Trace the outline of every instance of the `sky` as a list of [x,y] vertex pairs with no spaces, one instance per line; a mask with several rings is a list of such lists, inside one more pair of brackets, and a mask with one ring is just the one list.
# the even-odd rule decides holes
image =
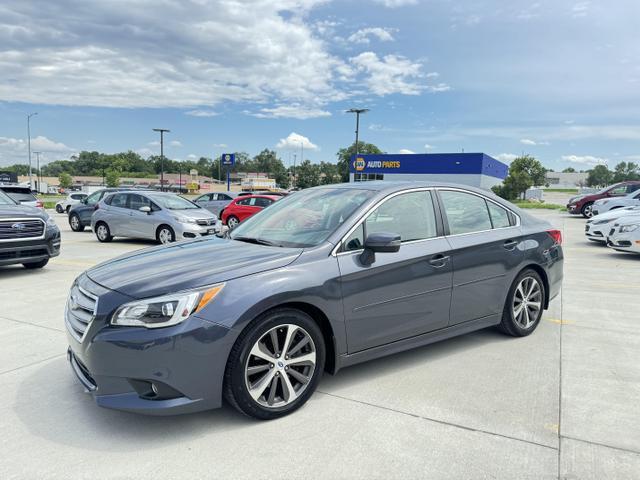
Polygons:
[[172,130],[165,137],[165,156],[183,160],[242,150],[252,155],[267,147],[276,150],[287,166],[303,156],[315,162],[336,160],[336,151],[354,142],[355,118],[348,108],[370,108],[361,118],[360,138],[389,153],[484,152],[508,163],[519,154],[530,153],[552,169],[587,169],[602,162],[612,167],[620,161],[640,161],[640,3],[636,0],[537,0],[152,0],[4,0],[0,5],[0,166],[27,162],[27,114],[37,112],[31,119],[31,150],[42,151],[41,163],[66,158],[84,149],[111,152],[134,150],[145,156],[159,153],[157,127]]

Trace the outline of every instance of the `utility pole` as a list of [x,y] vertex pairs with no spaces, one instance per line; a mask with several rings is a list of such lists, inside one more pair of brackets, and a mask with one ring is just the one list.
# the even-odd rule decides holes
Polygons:
[[30,118],[38,114],[37,112],[33,112],[35,113],[28,114],[27,117],[28,142],[28,146],[29,168],[29,188],[31,189],[33,188],[32,179],[32,166],[31,155],[30,132]]
[[295,188],[296,178],[295,174],[296,158],[297,153],[294,153],[293,156],[293,170],[292,185],[292,189]]
[[164,192],[164,164],[163,141],[163,136],[165,132],[168,133],[171,131],[167,129],[158,128],[154,128],[153,131],[159,132],[160,134],[161,157],[161,178],[160,182],[161,184],[160,190]]
[[354,113],[356,114],[355,147],[355,154],[357,158],[359,145],[359,118],[360,114],[364,114],[370,110],[365,108],[361,109],[352,108],[352,109],[347,110],[347,113]]
[[43,192],[40,192],[41,186],[40,164],[39,162],[40,154],[43,152],[37,151],[32,152],[36,155],[37,168],[37,172],[36,176],[37,180],[37,190],[39,194]]

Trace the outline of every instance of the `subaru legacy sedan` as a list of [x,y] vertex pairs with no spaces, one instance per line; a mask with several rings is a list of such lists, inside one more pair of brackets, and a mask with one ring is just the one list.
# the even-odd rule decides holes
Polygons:
[[539,324],[543,311],[560,290],[563,271],[562,233],[486,191],[456,185],[400,182],[365,182],[311,188],[282,199],[240,224],[224,238],[206,238],[138,251],[94,267],[74,280],[65,310],[69,363],[81,383],[100,406],[149,414],[174,414],[220,407],[224,399],[241,412],[260,419],[273,419],[293,412],[310,399],[324,371],[335,374],[344,367],[495,325],[508,336],[521,337],[531,334]]
[[142,191],[135,193],[130,191],[110,194],[97,204],[91,219],[91,226],[99,242],[110,242],[114,236],[154,239],[160,243],[165,244],[185,239],[191,239],[214,234],[219,232],[218,220],[216,216],[207,210],[173,193],[150,192]]

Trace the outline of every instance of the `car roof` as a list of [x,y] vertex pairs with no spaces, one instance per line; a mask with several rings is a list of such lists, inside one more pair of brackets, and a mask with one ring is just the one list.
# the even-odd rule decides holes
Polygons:
[[282,197],[278,195],[264,194],[253,194],[249,195],[244,195],[236,197],[237,200],[242,200],[250,198],[267,198],[275,200],[281,199]]

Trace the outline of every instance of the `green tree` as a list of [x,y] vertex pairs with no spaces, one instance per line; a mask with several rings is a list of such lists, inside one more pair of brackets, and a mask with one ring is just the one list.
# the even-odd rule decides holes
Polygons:
[[536,185],[543,185],[545,181],[546,170],[539,161],[529,155],[524,155],[513,160],[510,165],[509,172],[502,185],[495,186],[492,189],[496,194],[506,199],[511,200],[523,197],[527,189]]
[[59,175],[58,180],[59,178],[59,184],[60,188],[64,189],[68,189],[72,187],[73,183],[73,179],[70,174],[64,172]]
[[302,162],[301,164],[296,167],[296,187],[300,188],[302,189],[320,185],[321,179],[320,165],[311,163],[308,159]]
[[597,165],[592,169],[588,170],[587,185],[592,187],[599,186],[605,186],[610,184],[613,180],[613,172],[610,171],[606,165]]
[[[349,182],[349,165],[351,158],[355,153],[355,141],[350,147],[340,149],[337,153],[338,161],[337,167],[341,182]],[[379,154],[383,153],[376,145],[359,141],[358,144],[358,154]]]
[[118,187],[120,184],[120,173],[118,170],[112,169],[108,169],[105,176],[106,184],[107,187]]
[[338,165],[331,163],[322,161],[319,166],[320,172],[320,178],[321,184],[327,185],[328,184],[338,183],[342,180],[338,169]]
[[614,167],[613,178],[612,180],[614,183],[623,181],[634,180],[640,180],[640,172],[638,164],[631,162],[623,162],[625,161],[619,163]]
[[562,170],[562,173],[575,173],[576,171],[573,167],[569,167]]

